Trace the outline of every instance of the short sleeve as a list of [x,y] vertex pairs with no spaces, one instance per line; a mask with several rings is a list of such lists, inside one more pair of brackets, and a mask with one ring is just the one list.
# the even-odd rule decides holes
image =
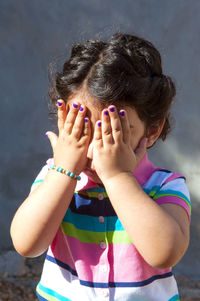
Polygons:
[[191,213],[191,205],[189,192],[184,177],[178,177],[164,183],[156,192],[153,196],[153,201],[154,199],[158,205],[162,204],[171,203],[179,205],[185,209],[190,219]]
[[35,179],[31,187],[30,193],[31,192],[33,192],[37,187],[40,183],[42,183],[46,176],[50,168],[49,166],[49,162],[47,160],[47,163],[41,170]]

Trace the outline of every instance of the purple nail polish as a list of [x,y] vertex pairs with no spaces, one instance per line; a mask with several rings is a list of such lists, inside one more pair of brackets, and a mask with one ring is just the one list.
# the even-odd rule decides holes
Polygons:
[[62,106],[62,102],[58,100],[57,103],[57,104],[59,107]]
[[84,122],[87,123],[88,121],[88,119],[86,118],[84,118]]
[[83,111],[85,109],[81,106],[80,105],[79,111]]
[[100,121],[97,123],[100,128],[101,126],[101,121]]
[[111,107],[110,109],[109,107],[110,112],[114,112],[115,111],[115,107]]
[[125,116],[125,111],[120,111],[120,115],[123,116]]
[[73,107],[76,108],[78,108],[78,105],[75,103],[73,103]]
[[105,110],[104,113],[104,115],[108,116],[109,114],[107,110]]

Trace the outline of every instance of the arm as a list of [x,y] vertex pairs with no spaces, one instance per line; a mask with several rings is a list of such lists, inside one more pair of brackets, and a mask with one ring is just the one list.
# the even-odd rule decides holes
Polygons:
[[[77,181],[52,169],[47,175],[43,182],[27,197],[14,216],[11,226],[11,235],[15,248],[21,255],[29,257],[34,257],[43,253],[48,247],[55,236],[72,198],[76,183]],[[87,158],[86,158],[90,135],[90,121],[84,122],[86,111],[85,106],[83,111],[79,111],[79,105],[76,109],[72,106],[68,113],[63,101],[61,106],[58,110],[58,119],[59,137],[49,131],[48,136],[53,147],[55,165],[74,172],[75,174],[79,174],[85,166]]]
[[114,208],[119,218],[127,232],[130,238],[135,245],[139,252],[148,263],[152,266],[160,268],[167,268],[175,265],[183,256],[188,246],[189,240],[189,220],[186,211],[181,207],[174,204],[164,204],[160,206],[147,195],[141,188],[134,177],[128,174],[122,174],[118,177],[105,181],[105,187]]
[[172,266],[180,260],[187,248],[189,240],[189,221],[186,212],[179,206],[172,204],[158,205],[144,192],[136,180],[132,175],[133,171],[143,156],[146,150],[146,142],[144,138],[134,152],[131,147],[130,138],[130,128],[127,116],[119,117],[116,111],[109,113],[109,118],[104,114],[102,114],[102,127],[95,126],[95,133],[93,157],[95,167],[98,174],[104,184],[112,204],[119,218],[133,243],[146,261],[152,266],[160,268],[167,268]]

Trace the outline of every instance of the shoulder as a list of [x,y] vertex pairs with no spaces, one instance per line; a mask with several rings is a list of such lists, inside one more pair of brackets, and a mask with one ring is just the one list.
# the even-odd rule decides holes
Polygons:
[[160,205],[167,204],[175,204],[180,206],[184,208],[190,217],[191,211],[191,207],[190,196],[188,188],[186,184],[186,178],[181,174],[168,170],[159,168],[154,171],[149,179],[143,187],[144,191],[155,201]]

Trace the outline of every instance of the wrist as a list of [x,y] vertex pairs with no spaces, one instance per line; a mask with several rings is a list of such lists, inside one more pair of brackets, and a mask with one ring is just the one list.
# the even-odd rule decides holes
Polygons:
[[105,186],[106,185],[107,185],[112,182],[115,183],[113,182],[118,182],[122,180],[127,180],[131,178],[134,178],[133,173],[129,171],[125,171],[127,172],[121,172],[117,173],[114,175],[107,177],[102,177],[102,179],[101,179]]
[[71,178],[72,179],[77,180],[81,180],[81,178],[79,174],[74,174],[76,173],[70,170],[66,169],[65,169],[62,167],[52,164],[50,167],[50,169],[55,170],[55,171]]

